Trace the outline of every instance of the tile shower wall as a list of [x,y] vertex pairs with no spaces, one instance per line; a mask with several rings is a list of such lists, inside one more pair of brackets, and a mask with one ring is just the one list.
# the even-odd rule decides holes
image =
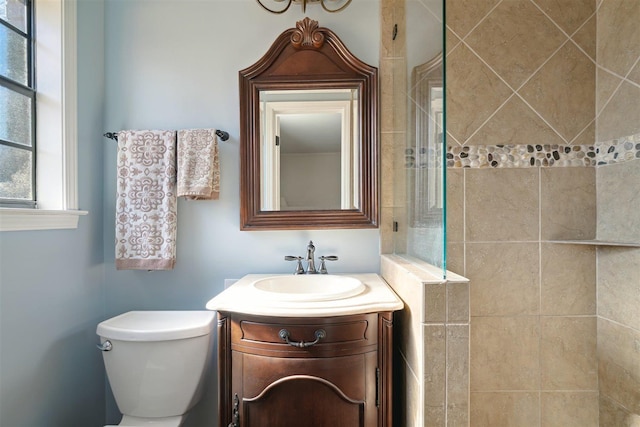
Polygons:
[[[600,425],[604,427],[633,426],[640,425],[640,310],[640,248],[598,248],[598,349],[600,404]],[[597,91],[596,102],[598,142],[617,142],[617,146],[624,145],[631,150],[640,148],[640,25],[640,2],[633,0],[606,1],[598,8],[597,47]],[[640,197],[637,190],[640,186],[640,159],[597,167],[598,219],[597,234],[600,239],[640,242]],[[639,157],[627,155],[626,159]]]
[[447,0],[447,135],[449,162],[447,190],[448,206],[448,268],[471,279],[470,292],[470,426],[598,426],[598,376],[596,345],[596,253],[595,248],[551,243],[555,239],[593,239],[596,227],[596,170],[593,166],[600,147],[595,147],[596,49],[596,0],[553,1],[549,0]]

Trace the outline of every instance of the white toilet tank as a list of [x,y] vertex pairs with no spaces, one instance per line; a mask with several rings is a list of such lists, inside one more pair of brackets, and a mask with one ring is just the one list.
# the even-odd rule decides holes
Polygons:
[[119,409],[124,415],[146,418],[156,418],[178,416],[184,414],[199,400],[209,359],[210,339],[214,322],[214,313],[210,311],[131,311],[101,322],[96,329],[103,345],[108,340],[111,344],[111,350],[102,352],[109,382]]

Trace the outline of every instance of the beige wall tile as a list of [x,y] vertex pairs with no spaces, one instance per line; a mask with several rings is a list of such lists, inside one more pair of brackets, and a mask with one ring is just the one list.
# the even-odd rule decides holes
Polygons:
[[[408,244],[407,241],[408,235],[402,228],[407,226],[408,222],[406,218],[407,218],[406,207],[395,207],[394,210],[394,220],[398,222],[398,227],[399,231],[392,233],[394,253],[403,254],[409,253],[407,248]],[[393,220],[390,226],[391,228],[393,224]]]
[[[588,19],[595,13],[596,0],[573,0],[566,2],[551,0],[534,0],[542,9],[546,13],[568,34],[572,34]],[[595,40],[595,31],[592,36]]]
[[389,254],[394,252],[394,236],[393,227],[394,211],[392,207],[382,207],[380,211],[380,236],[381,254]]
[[[640,20],[640,3],[636,0],[604,0],[598,11],[598,23],[597,32],[598,44],[597,57],[600,65],[615,72],[619,75],[626,75],[637,58],[640,50],[640,28],[637,24]],[[630,52],[635,52],[635,55],[629,55]]]
[[599,427],[636,427],[640,426],[640,414],[635,414],[631,413],[626,409],[610,399],[606,397],[600,396],[599,415],[600,420]]
[[429,284],[424,286],[424,317],[423,322],[428,323],[444,323],[446,320],[446,287],[444,283],[439,284]]
[[452,323],[469,323],[469,283],[453,283],[449,282],[447,285],[447,322]]
[[393,57],[393,27],[396,19],[395,8],[395,2],[391,1],[381,1],[380,16],[380,28],[381,34],[380,49],[380,58]]
[[405,301],[405,306],[403,310],[396,312],[394,316],[394,334],[396,334],[397,348],[401,351],[406,362],[416,375],[420,375],[422,371],[421,366],[421,356],[419,353],[422,348],[422,328],[419,322],[415,317],[419,315],[417,312],[414,316],[413,307]]
[[597,236],[601,239],[608,239],[616,241],[636,242],[640,241],[640,201],[640,194],[637,190],[640,186],[640,160],[636,160],[597,168],[597,191],[598,195],[597,206],[598,213]]
[[601,361],[609,361],[617,365],[624,370],[631,381],[636,384],[640,384],[640,331],[622,326],[606,319],[600,318],[598,322],[598,356]]
[[470,348],[470,383],[472,391],[521,390],[539,390],[539,333],[538,316],[522,316],[520,317],[473,317],[471,321]]
[[535,427],[539,426],[539,420],[540,406],[538,393],[514,392],[475,392],[471,394],[471,404],[470,427],[477,427],[520,426],[527,427]]
[[420,401],[420,383],[408,365],[401,360],[397,363],[394,362],[394,390],[393,395],[394,403],[394,419],[398,421],[400,425],[407,426],[419,426],[422,422],[422,405]]
[[459,421],[454,424],[458,424],[468,417],[466,415],[469,403],[469,325],[446,325],[447,341],[447,349],[446,372],[447,378],[446,387],[448,412],[455,412]]
[[600,359],[599,364],[599,385],[600,395],[611,399],[618,402],[632,414],[640,414],[640,382],[635,381],[630,377],[628,372],[614,362]]
[[520,87],[533,73],[566,39],[560,30],[537,8],[528,0],[511,0],[500,3],[484,21],[468,35],[465,41],[486,62],[514,89]]
[[572,145],[592,145],[596,141],[595,137],[596,127],[596,119],[594,118],[590,124],[580,133],[572,140],[568,142]]
[[425,406],[424,415],[424,427],[444,427],[446,424],[445,408],[442,406]]
[[464,169],[456,168],[448,168],[446,179],[446,204],[447,242],[461,242],[464,238],[464,220]]
[[468,405],[461,405],[449,404],[447,408],[447,427],[469,427],[469,409]]
[[[576,33],[572,35],[572,40],[577,43],[580,48],[584,50],[587,55],[593,60],[596,61],[596,34],[597,18],[595,13]],[[595,3],[595,0],[587,0],[594,3]],[[565,3],[558,3],[564,6]]]
[[639,61],[631,72],[627,77],[627,79],[638,84],[640,84],[640,63]]
[[460,44],[460,39],[452,32],[450,28],[447,27],[445,30],[445,34],[446,52],[447,55]]
[[541,395],[541,421],[540,425],[544,427],[599,427],[598,398],[598,392],[543,392]]
[[542,244],[541,254],[541,313],[547,315],[596,315],[596,247],[558,244]]
[[618,88],[618,89],[607,105],[603,109],[598,119],[597,141],[608,141],[616,138],[633,135],[640,134],[640,110],[639,106],[640,92],[640,88],[626,81]]
[[514,95],[505,105],[501,107],[493,117],[481,127],[479,131],[468,140],[467,145],[523,144],[563,144],[565,141],[528,106],[518,97]]
[[546,390],[591,390],[596,391],[598,387],[596,341],[597,322],[595,317],[541,317],[540,363],[541,367],[541,389]]
[[[394,13],[394,24],[398,24],[398,29],[395,40],[392,40],[393,44],[393,56],[398,57],[406,57],[406,50],[407,44],[406,31],[402,30],[406,28],[406,0],[393,0],[395,8]],[[392,30],[393,32],[393,25]]]
[[464,144],[468,137],[479,128],[482,124],[511,94],[511,90],[463,44],[451,52],[447,58],[447,83],[446,88],[447,104],[446,108],[447,120],[447,131],[458,141]]
[[393,193],[394,196],[393,201],[394,206],[398,207],[407,208],[407,192],[406,147],[406,134],[403,132],[398,132],[393,134],[394,142],[394,171],[395,175],[393,179],[393,184],[394,188]]
[[595,64],[572,43],[566,43],[533,77],[519,92],[523,97],[565,140],[570,141],[578,135],[594,118],[595,86]]
[[473,284],[470,288],[471,316],[504,315],[533,315],[539,313],[539,254],[538,243],[466,243],[466,275]]
[[584,167],[568,167],[558,168],[541,168],[541,235],[543,240],[564,239],[593,239],[596,235],[596,168]]
[[524,169],[469,169],[465,171],[465,207],[466,241],[503,241],[508,240],[527,241],[538,240],[539,217],[538,212],[539,193],[538,189],[539,169],[535,168]]
[[[407,60],[403,57],[399,57],[393,60],[394,69],[393,74],[393,98],[394,120],[394,131],[406,131],[407,123],[408,90],[409,84],[407,74]],[[404,140],[403,147],[406,143],[406,136]]]
[[[623,80],[619,77],[614,75],[608,71],[601,68],[596,68],[596,79],[597,83],[596,88],[596,111],[598,115],[601,112]],[[604,141],[595,140],[599,143]]]
[[480,2],[476,0],[446,0],[447,14],[446,18],[447,26],[460,37],[464,38],[472,28],[476,26],[491,10],[495,5],[499,3],[499,0],[486,0]]
[[394,155],[395,150],[394,147],[395,140],[394,139],[395,135],[392,133],[382,133],[381,136],[380,163],[381,176],[386,178],[380,180],[381,194],[381,207],[394,207],[394,176],[395,172]]
[[447,252],[446,256],[447,270],[463,276],[465,275],[464,266],[464,243],[451,243],[447,238]]
[[640,264],[640,249],[599,248],[598,253],[598,312],[599,316],[612,320],[640,331],[640,294],[639,290]]
[[444,407],[445,403],[446,383],[446,333],[444,325],[424,325],[423,330],[424,344],[423,348],[424,362],[424,399],[425,407]]

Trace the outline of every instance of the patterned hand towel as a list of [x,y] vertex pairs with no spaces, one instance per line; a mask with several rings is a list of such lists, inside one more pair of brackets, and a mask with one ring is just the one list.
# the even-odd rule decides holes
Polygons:
[[219,183],[220,179],[217,138],[214,129],[191,129],[178,131],[177,154],[177,196],[194,200],[217,200],[219,196]]
[[176,248],[177,198],[175,189],[176,179],[175,161],[176,131],[121,131],[118,135],[116,229],[116,269],[170,270],[174,268]]

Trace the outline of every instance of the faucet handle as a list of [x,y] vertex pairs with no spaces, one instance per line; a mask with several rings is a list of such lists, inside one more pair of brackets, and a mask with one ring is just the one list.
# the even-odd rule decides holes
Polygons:
[[338,256],[332,255],[330,256],[320,256],[319,258],[321,262],[320,268],[319,271],[320,274],[328,274],[326,267],[325,261],[334,261],[338,260]]
[[295,271],[294,274],[304,274],[304,269],[302,265],[302,261],[303,257],[299,256],[286,256],[283,258],[287,261],[297,261],[297,266]]

